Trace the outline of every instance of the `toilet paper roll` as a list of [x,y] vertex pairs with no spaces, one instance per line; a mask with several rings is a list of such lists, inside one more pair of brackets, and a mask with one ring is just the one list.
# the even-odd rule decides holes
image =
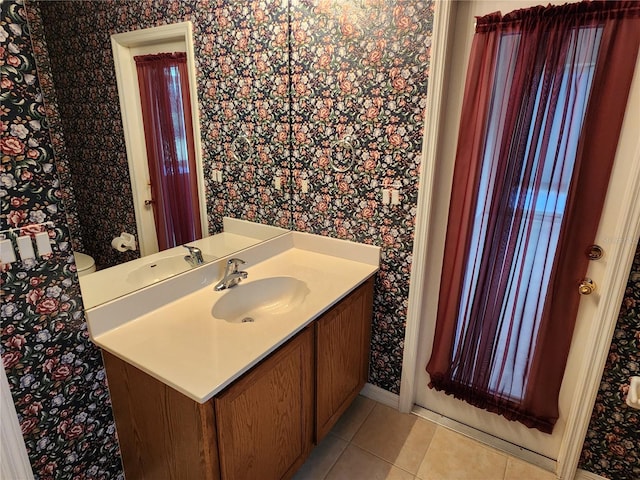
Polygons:
[[628,392],[626,400],[627,405],[633,408],[640,409],[640,376],[635,376],[630,378],[630,383]]
[[124,252],[128,250],[136,250],[136,243],[135,236],[126,232],[122,232],[120,236],[116,237],[112,240],[111,244],[113,248],[120,252]]
[[120,252],[124,252],[128,250],[128,249],[124,244],[122,237],[116,237],[112,240],[111,244],[113,248]]

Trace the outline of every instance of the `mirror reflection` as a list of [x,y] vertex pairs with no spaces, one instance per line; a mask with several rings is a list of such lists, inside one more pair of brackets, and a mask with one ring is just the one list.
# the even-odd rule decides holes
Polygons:
[[[118,92],[111,35],[191,21],[195,78],[194,111],[199,111],[200,134],[194,136],[195,149],[203,155],[196,168],[201,189],[197,200],[201,210],[202,237],[224,232],[224,216],[288,229],[290,223],[288,143],[289,135],[289,31],[287,2],[219,2],[206,8],[202,3],[158,1],[151,2],[35,1],[28,4],[35,51],[47,106],[63,194],[75,251],[84,253],[95,261],[95,268],[100,271],[134,260],[146,264],[140,242],[146,235],[138,229],[137,210],[150,212],[156,197],[147,197],[151,205],[145,205],[134,199],[135,189],[147,195],[148,183],[136,187],[136,174],[131,172],[126,134],[121,115],[121,104],[131,103]],[[123,233],[134,235],[137,242],[135,250],[114,248],[114,239],[123,238]],[[180,246],[180,253],[168,254],[179,266],[188,252]],[[143,137],[135,136],[130,144],[145,147]],[[210,252],[203,260],[223,256],[218,252]],[[247,139],[251,148],[238,144],[237,138]],[[137,271],[140,281],[150,276]],[[82,256],[78,255],[78,268],[82,268]]]
[[156,240],[160,251],[202,238],[199,208],[197,175],[194,140],[193,121],[190,103],[189,80],[185,51],[170,52],[161,51],[157,53],[134,56],[138,78],[146,147],[150,197],[144,201],[153,211]]
[[127,156],[130,174],[140,254],[144,256],[202,238],[203,232],[207,233],[206,207],[202,177],[202,163],[192,28],[190,21],[114,34],[111,38]]
[[131,261],[86,275],[80,273],[80,280],[85,308],[90,308],[138,289],[187,271],[203,264],[234,253],[287,232],[287,229],[226,217],[223,219],[224,231],[189,243],[185,246],[178,246]]

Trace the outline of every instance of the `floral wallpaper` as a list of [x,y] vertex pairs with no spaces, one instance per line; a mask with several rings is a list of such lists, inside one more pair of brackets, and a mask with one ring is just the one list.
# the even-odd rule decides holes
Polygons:
[[[12,120],[2,123],[3,158],[0,185],[3,219],[10,227],[52,219],[57,227],[50,233],[58,245],[51,259],[28,266],[16,264],[2,276],[2,351],[34,467],[44,479],[63,471],[90,471],[90,478],[120,478],[119,459],[100,355],[88,340],[65,222],[81,229],[81,244],[103,267],[113,263],[113,252],[95,253],[116,234],[132,225],[133,211],[121,195],[129,185],[109,42],[111,33],[186,20],[193,21],[208,212],[212,232],[219,230],[221,214],[382,246],[382,263],[376,286],[372,339],[370,382],[394,393],[399,391],[416,207],[434,2],[414,0],[368,0],[349,2],[292,0],[290,11],[284,1],[168,0],[109,0],[102,2],[29,2],[30,19],[37,32],[32,53],[20,2],[2,2],[3,42],[12,44],[26,73],[1,80],[11,82],[11,98],[28,98],[30,106],[9,104]],[[640,286],[634,273],[620,319],[583,454],[582,468],[616,479],[634,478],[638,457],[628,442],[638,443],[637,417],[618,400],[624,393],[625,371],[637,369],[637,303]],[[399,206],[381,205],[381,187],[399,189],[401,201]],[[47,106],[42,105],[32,56],[36,56]],[[68,46],[78,52],[60,64],[55,52]],[[223,169],[224,184],[213,182],[211,170]],[[251,141],[250,149],[235,139],[243,135]],[[3,160],[23,155],[25,164]],[[273,181],[279,177],[284,189],[276,190]],[[302,180],[308,181],[308,192],[302,193]],[[62,211],[62,196],[70,212]],[[332,162],[347,171],[334,171]],[[52,145],[45,139],[51,129]]]
[[[288,190],[289,178],[289,21],[288,2],[256,0],[247,2],[219,1],[210,3],[208,19],[213,17],[214,23],[199,16],[207,10],[201,10],[192,19],[197,26],[195,33],[198,74],[201,81],[199,96],[201,107],[201,118],[209,224],[212,231],[222,231],[222,216],[229,216],[289,228],[291,219]],[[223,185],[212,182],[212,169],[223,170]],[[280,178],[281,190],[275,187],[275,178]],[[242,140],[243,136],[249,140],[247,145]]]
[[[363,2],[297,1],[292,4],[292,165],[294,181],[298,184],[304,179],[310,183],[307,194],[294,187],[293,226],[297,230],[382,246],[382,262],[375,293],[371,351],[370,382],[391,392],[399,392],[410,275],[422,140],[423,120],[426,99],[434,2],[400,1],[367,1]],[[400,189],[401,204],[396,206],[381,204],[382,187]]]
[[1,216],[0,229],[6,237],[14,240],[16,235],[30,235],[41,230],[36,224],[52,222],[53,227],[47,229],[54,251],[49,257],[31,261],[19,261],[3,267],[0,278],[0,349],[35,478],[119,479],[123,477],[119,451],[108,391],[100,351],[90,342],[70,244],[45,108],[33,56],[25,11],[21,1],[0,1],[0,60],[2,115],[0,123],[0,190]]
[[640,375],[640,242],[635,256],[614,335],[601,382],[590,424],[584,444],[579,467],[613,480],[638,480],[640,476],[640,411],[629,407],[625,402],[629,387],[629,377]]
[[[118,261],[108,243],[132,215],[132,207],[119,204],[128,193],[114,197],[114,191],[127,192],[126,160],[111,55],[109,34],[189,19],[193,22],[207,199],[210,231],[220,231],[222,214],[383,246],[383,261],[376,294],[372,349],[371,382],[396,394],[399,390],[413,236],[433,12],[433,3],[413,0],[362,2],[292,1],[290,11],[285,2],[167,1],[112,1],[102,2],[43,2],[39,2],[56,90],[79,208],[85,246],[102,267]],[[382,186],[399,188],[402,202],[400,206],[382,206],[380,195]],[[351,170],[337,174],[331,167],[331,159],[339,163],[354,160]],[[353,137],[353,151],[333,145],[347,134]],[[224,184],[213,183],[211,170],[223,170]],[[248,149],[238,140],[242,134],[252,141]],[[309,193],[301,193],[301,180],[309,181]],[[276,191],[273,181],[279,177],[284,189]]]
[[[58,108],[57,95],[51,74],[51,69],[46,42],[41,42],[33,47],[33,54],[41,88],[47,121],[56,160],[55,165],[60,181],[62,200],[65,206],[65,213],[71,237],[72,246],[74,251],[84,251],[82,239],[82,234],[78,217],[78,207],[75,197],[65,139],[61,123],[62,121]],[[32,38],[43,38],[44,33],[40,15],[34,13],[33,7],[26,9],[30,33]]]
[[[52,129],[65,140],[70,174],[63,186],[68,198],[75,194],[77,216],[86,252],[94,257],[100,269],[135,258],[136,252],[119,253],[110,247],[110,240],[124,231],[135,232],[136,226],[110,39],[111,34],[189,20],[193,22],[204,171],[210,233],[222,231],[222,215],[288,227],[290,223],[289,199],[285,192],[288,176],[289,121],[288,66],[288,11],[286,2],[258,0],[247,2],[215,1],[142,1],[111,0],[102,2],[88,1],[30,2],[33,22],[44,25],[33,37],[37,52],[48,50],[50,57],[39,63],[41,72],[55,87],[57,99],[46,96],[50,109],[59,111],[61,122]],[[213,169],[223,170],[223,184],[213,182]],[[274,177],[282,177],[283,190],[274,189]],[[237,140],[242,135],[250,140],[250,148]],[[70,185],[74,192],[67,192],[66,185]]]

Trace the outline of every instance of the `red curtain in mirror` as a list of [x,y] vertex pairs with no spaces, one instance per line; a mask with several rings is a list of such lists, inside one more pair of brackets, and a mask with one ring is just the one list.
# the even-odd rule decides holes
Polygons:
[[576,286],[587,271],[586,248],[595,238],[616,150],[640,42],[640,3],[628,2],[583,2],[554,7],[534,7],[502,16],[499,12],[478,19],[467,75],[453,181],[433,351],[427,367],[431,387],[549,434],[558,418],[558,399],[580,299]]
[[182,52],[135,56],[139,86],[154,213],[159,250],[163,250],[195,240],[202,237],[199,207],[191,106],[186,54]]

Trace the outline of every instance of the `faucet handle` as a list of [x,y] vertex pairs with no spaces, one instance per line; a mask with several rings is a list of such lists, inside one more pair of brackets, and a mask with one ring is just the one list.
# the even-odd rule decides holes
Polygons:
[[247,263],[243,260],[238,258],[232,258],[227,261],[227,270],[231,272],[237,272],[237,270],[238,266]]
[[225,272],[223,278],[215,285],[214,290],[217,291],[221,291],[236,285],[243,279],[247,278],[248,273],[243,271],[238,271],[238,266],[247,263],[243,260],[238,258],[232,258],[228,260],[227,259]]
[[204,263],[204,259],[202,255],[202,251],[198,247],[187,245],[182,245],[189,250],[189,255],[185,257],[193,266],[198,265]]

